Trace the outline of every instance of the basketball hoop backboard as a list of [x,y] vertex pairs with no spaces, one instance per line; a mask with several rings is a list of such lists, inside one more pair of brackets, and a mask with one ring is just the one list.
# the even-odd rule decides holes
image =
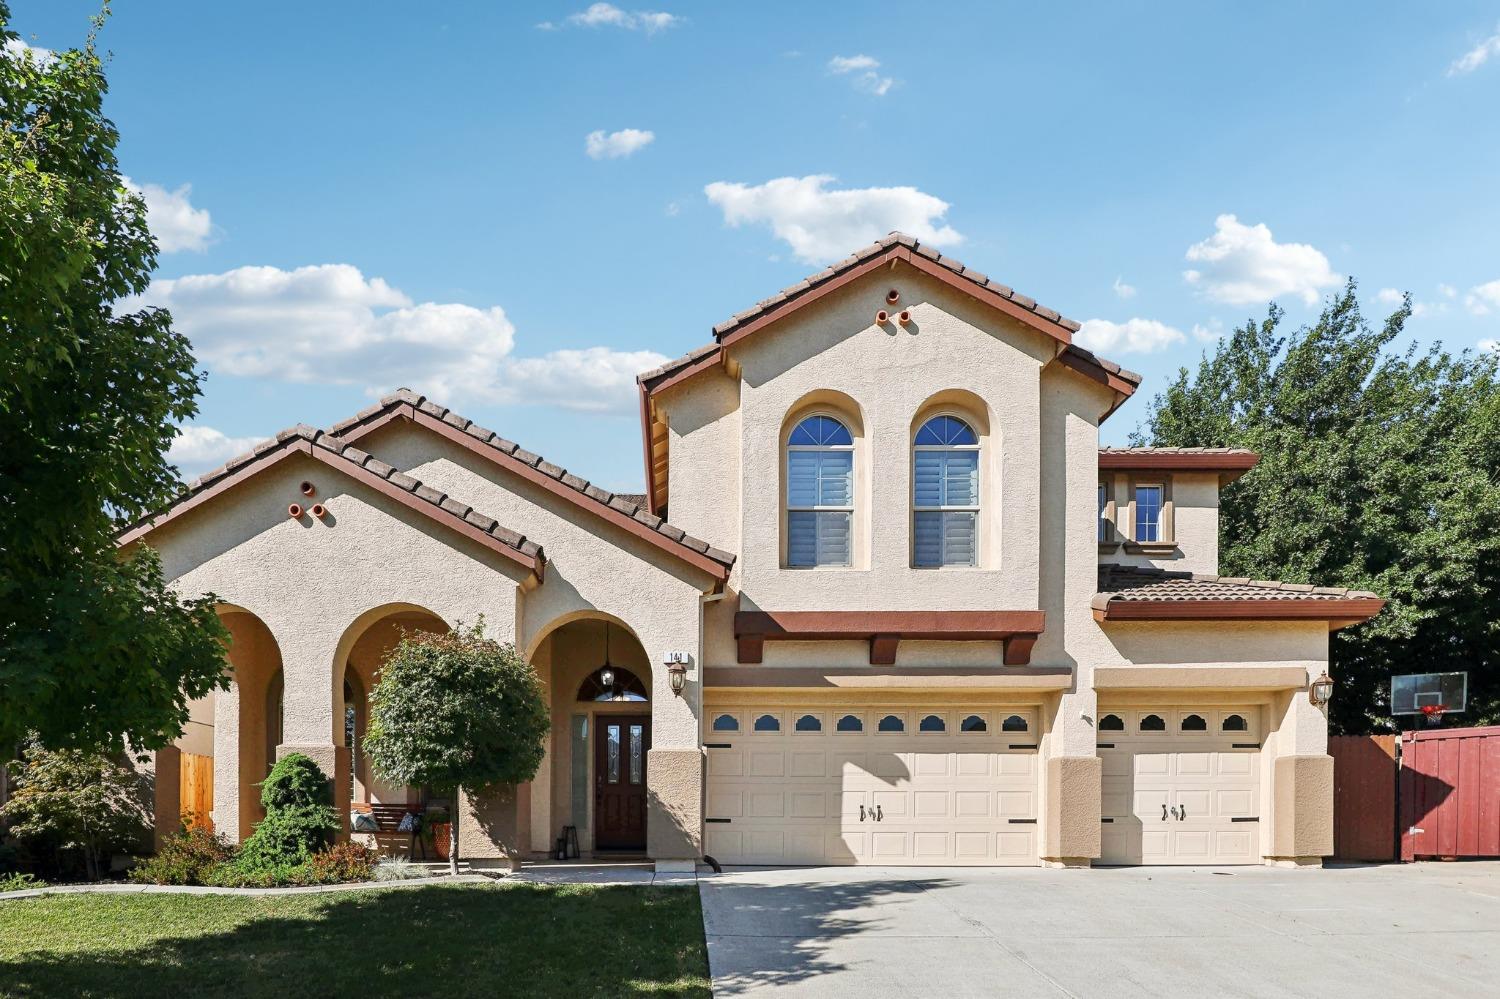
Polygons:
[[1464,711],[1466,707],[1467,672],[1397,675],[1392,677],[1390,702],[1392,715],[1423,714],[1429,716]]

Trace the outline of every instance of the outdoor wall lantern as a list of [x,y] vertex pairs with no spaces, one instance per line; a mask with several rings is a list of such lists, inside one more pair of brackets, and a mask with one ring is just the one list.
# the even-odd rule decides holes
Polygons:
[[687,672],[687,664],[682,662],[674,662],[667,666],[670,687],[674,694],[681,696],[686,684]]
[[1309,689],[1309,698],[1312,704],[1320,707],[1327,704],[1330,700],[1333,692],[1334,682],[1330,676],[1325,671],[1316,679],[1311,682]]

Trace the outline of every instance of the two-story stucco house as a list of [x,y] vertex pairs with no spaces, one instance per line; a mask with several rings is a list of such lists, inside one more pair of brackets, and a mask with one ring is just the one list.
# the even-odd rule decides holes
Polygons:
[[[515,643],[548,686],[553,722],[545,761],[532,783],[465,797],[462,852],[472,862],[512,863],[550,850],[563,827],[575,826],[584,852],[637,851],[672,869],[710,855],[723,864],[981,865],[1317,862],[1331,851],[1332,771],[1324,712],[1309,685],[1326,670],[1330,630],[1371,617],[1383,603],[1370,593],[1217,577],[1218,491],[1256,463],[1247,451],[1100,448],[1099,425],[1138,388],[1139,377],[1072,344],[1077,323],[897,233],[716,326],[712,343],[639,379],[647,495],[612,495],[431,400],[404,390],[327,431],[298,426],[195,482],[177,504],[120,541],[155,546],[181,591],[217,593],[232,638],[230,689],[198,705],[179,749],[213,758],[213,823],[234,839],[258,821],[257,783],[278,754],[307,752],[334,774],[340,800],[402,802],[420,791],[381,784],[360,751],[368,694],[399,631],[484,619],[492,636]],[[178,751],[158,754],[159,824],[175,825]]]

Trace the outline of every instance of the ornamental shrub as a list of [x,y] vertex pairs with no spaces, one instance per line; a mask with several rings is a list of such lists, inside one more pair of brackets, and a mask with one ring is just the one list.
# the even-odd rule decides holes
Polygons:
[[223,839],[201,828],[186,829],[166,840],[156,855],[142,862],[130,871],[128,878],[135,883],[166,885],[200,885],[209,884],[215,870],[233,859],[235,849]]
[[8,874],[0,874],[0,893],[7,892],[37,889],[46,887],[46,883],[29,873],[12,873]]
[[293,753],[278,761],[262,785],[261,799],[267,814],[242,846],[233,866],[245,873],[291,867],[305,863],[313,854],[332,845],[334,836],[340,827],[337,813],[332,806],[332,793],[329,779],[309,756]]
[[310,883],[323,884],[335,884],[373,880],[377,857],[376,852],[358,843],[342,842],[325,851],[313,855],[306,865]]

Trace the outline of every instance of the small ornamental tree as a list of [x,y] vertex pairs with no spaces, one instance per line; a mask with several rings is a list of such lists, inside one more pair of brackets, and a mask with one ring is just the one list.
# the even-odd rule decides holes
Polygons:
[[446,634],[407,632],[382,663],[380,679],[370,695],[370,717],[365,747],[378,774],[392,782],[453,790],[455,803],[449,835],[450,873],[456,874],[460,795],[465,791],[473,794],[496,785],[524,783],[534,778],[542,760],[550,720],[543,689],[535,671],[512,646],[484,638],[482,621],[471,628],[460,625]]
[[330,779],[313,760],[304,754],[292,753],[278,760],[261,786],[261,800],[267,814],[243,845],[234,865],[243,872],[263,872],[305,863],[316,853],[331,846],[340,825],[338,813],[332,806],[332,793]]

